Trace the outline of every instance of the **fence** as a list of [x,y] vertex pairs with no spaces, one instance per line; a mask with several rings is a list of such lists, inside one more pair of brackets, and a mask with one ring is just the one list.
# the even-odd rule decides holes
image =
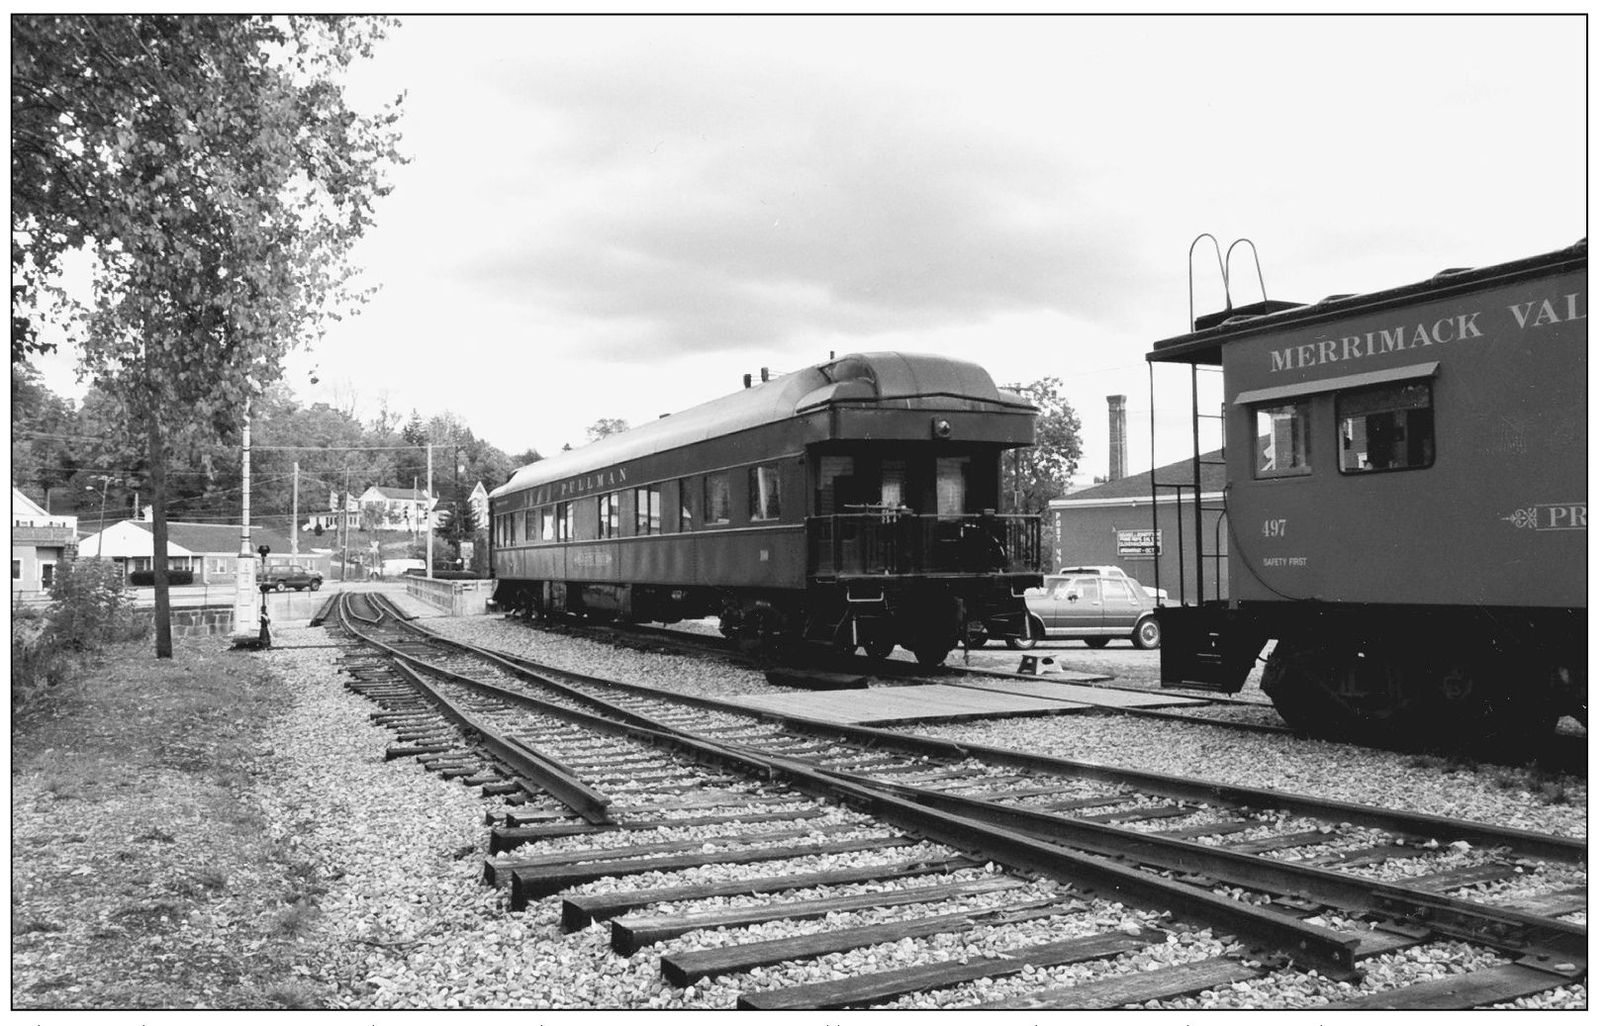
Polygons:
[[983,514],[964,516],[917,515],[899,509],[807,518],[807,527],[810,540],[809,572],[815,575],[839,574],[1038,573],[1040,557],[1040,520],[1036,516]]
[[443,580],[409,576],[406,580],[408,594],[451,616],[468,616],[485,614],[497,582],[491,579]]

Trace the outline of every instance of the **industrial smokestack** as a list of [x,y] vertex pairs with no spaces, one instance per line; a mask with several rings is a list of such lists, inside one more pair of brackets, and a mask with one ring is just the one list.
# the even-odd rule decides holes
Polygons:
[[1114,481],[1127,477],[1127,435],[1125,406],[1127,397],[1123,395],[1107,396],[1109,412],[1109,480]]

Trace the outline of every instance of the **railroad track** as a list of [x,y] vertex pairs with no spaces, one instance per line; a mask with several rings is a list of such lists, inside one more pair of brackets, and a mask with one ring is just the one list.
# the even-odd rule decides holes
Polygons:
[[[608,920],[617,952],[663,944],[662,973],[675,985],[946,933],[1052,923],[1058,939],[991,958],[741,992],[740,1008],[815,1008],[878,1005],[918,990],[957,988],[1039,967],[1099,967],[1076,992],[1053,986],[1012,999],[1020,1007],[1111,1007],[1175,998],[1294,967],[1356,980],[1369,959],[1450,938],[1483,948],[1480,970],[1415,989],[1360,996],[1366,1007],[1462,1007],[1498,1003],[1586,978],[1586,926],[1556,918],[1585,910],[1585,842],[1275,792],[1230,787],[797,718],[762,716],[730,704],[560,672],[430,636],[389,615],[378,595],[347,598],[341,620],[376,653],[349,656],[352,686],[383,705],[374,718],[399,732],[389,756],[409,756],[514,802],[495,816],[484,874],[518,909],[553,900],[566,930]],[[1135,952],[1164,948],[1192,923],[1235,937],[1229,955],[1134,972]],[[601,882],[716,865],[735,867],[725,882],[598,890]],[[1540,897],[1502,902],[1503,887],[1519,878],[1559,882]],[[745,940],[747,929],[780,919],[803,925],[786,939]],[[839,912],[876,909],[878,922],[845,930],[820,925]],[[839,867],[836,855],[880,853],[874,866]],[[1474,887],[1492,890],[1501,901],[1487,905],[1457,894]],[[688,839],[682,827],[716,832]]]
[[[1204,724],[1248,734],[1299,736],[1280,717],[1271,704],[1189,688],[1170,688],[1166,691],[1112,681],[1080,679],[1081,686],[1155,696],[1160,694],[1196,700],[1200,706],[1166,709],[1130,705],[1090,707],[1083,714],[1129,716],[1199,725]],[[666,651],[702,658],[722,659],[753,668],[768,668],[769,662],[741,653],[728,639],[674,628],[640,624],[589,625],[580,621],[540,626],[545,630],[639,650]],[[807,673],[813,668],[828,672],[869,676],[898,683],[942,682],[966,686],[968,678],[1023,679],[1022,675],[982,667],[945,666],[929,669],[895,659],[877,659],[822,650],[805,659]],[[1588,745],[1585,731],[1558,731],[1541,751],[1483,753],[1487,761],[1518,765],[1535,764],[1542,768],[1586,777],[1588,768]],[[1431,753],[1459,757],[1463,753]]]

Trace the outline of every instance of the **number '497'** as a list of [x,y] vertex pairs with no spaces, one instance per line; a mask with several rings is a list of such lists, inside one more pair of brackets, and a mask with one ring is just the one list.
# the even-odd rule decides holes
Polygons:
[[1262,533],[1265,538],[1280,538],[1286,536],[1287,518],[1263,520]]

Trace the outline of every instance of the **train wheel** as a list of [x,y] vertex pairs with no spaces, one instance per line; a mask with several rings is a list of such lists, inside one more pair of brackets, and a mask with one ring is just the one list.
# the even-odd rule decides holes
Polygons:
[[926,668],[934,668],[944,664],[949,653],[954,647],[954,642],[947,639],[931,638],[916,643],[912,650],[918,664]]
[[861,646],[868,657],[875,659],[885,659],[893,652],[894,643],[884,638],[877,638],[864,641]]
[[1550,702],[1545,686],[1547,670],[1505,659],[1499,653],[1487,653],[1485,658],[1446,655],[1423,670],[1426,687],[1426,733],[1442,746],[1504,757],[1535,755],[1556,729],[1559,713]]
[[1420,718],[1412,684],[1400,666],[1389,660],[1365,656],[1354,646],[1335,644],[1308,644],[1283,639],[1270,656],[1262,678],[1262,686],[1285,721],[1297,732],[1330,738],[1356,740],[1378,744],[1391,744],[1416,737]]

